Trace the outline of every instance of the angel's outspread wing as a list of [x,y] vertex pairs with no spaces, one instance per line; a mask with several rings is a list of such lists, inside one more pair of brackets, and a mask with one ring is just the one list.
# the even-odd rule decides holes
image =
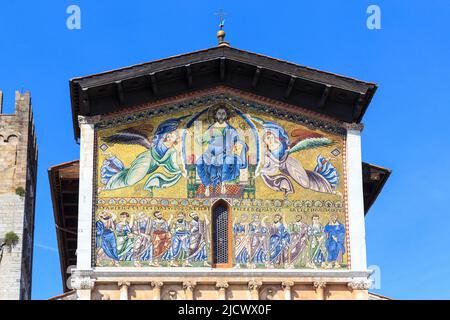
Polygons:
[[151,149],[152,145],[148,139],[146,135],[132,128],[130,128],[119,132],[111,136],[103,138],[103,140],[108,143],[128,144],[133,145],[139,145],[147,149]]
[[290,148],[288,152],[290,154],[303,150],[311,149],[320,147],[329,146],[335,143],[331,140],[327,138],[323,137],[317,138],[309,138],[302,140],[299,141]]

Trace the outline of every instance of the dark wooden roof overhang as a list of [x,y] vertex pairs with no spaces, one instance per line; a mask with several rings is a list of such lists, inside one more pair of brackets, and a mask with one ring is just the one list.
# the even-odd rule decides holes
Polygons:
[[367,214],[369,210],[374,203],[381,192],[390,175],[392,171],[388,169],[370,164],[364,162],[362,167],[363,175],[363,188],[364,200],[365,214]]
[[78,139],[80,134],[77,122],[78,115],[92,116],[114,112],[136,105],[151,102],[181,94],[222,85],[252,93],[324,114],[345,122],[360,122],[377,88],[376,84],[362,81],[314,69],[269,57],[229,47],[216,47],[208,49],[171,57],[164,59],[70,80],[72,112],[75,138]]
[[78,216],[79,175],[79,162],[78,160],[51,167],[48,171],[53,207],[59,254],[60,258],[60,264],[63,283],[64,291],[68,290],[66,282],[70,274],[67,273],[68,266],[76,265],[77,236]]

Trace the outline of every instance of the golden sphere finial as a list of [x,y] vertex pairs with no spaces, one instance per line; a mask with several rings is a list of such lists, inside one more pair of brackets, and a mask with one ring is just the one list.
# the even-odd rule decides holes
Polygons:
[[224,41],[226,34],[224,30],[223,29],[225,22],[225,21],[223,18],[225,14],[226,13],[222,10],[218,10],[220,11],[217,13],[220,17],[220,21],[219,28],[220,28],[216,35],[219,41],[218,46],[230,46],[228,42]]
[[224,44],[225,41],[224,40],[226,35],[225,31],[221,29],[217,33],[217,37],[219,41],[218,45],[220,46]]

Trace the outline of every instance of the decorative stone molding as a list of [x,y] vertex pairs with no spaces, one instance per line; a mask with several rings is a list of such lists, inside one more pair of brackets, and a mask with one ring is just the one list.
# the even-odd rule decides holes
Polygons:
[[252,280],[248,282],[248,288],[250,291],[252,300],[259,300],[259,289],[262,285],[262,283],[263,282],[259,281]]
[[313,287],[317,290],[318,289],[324,289],[326,287],[327,283],[324,281],[316,281],[313,283]]
[[343,125],[344,127],[347,131],[352,130],[363,131],[364,127],[364,124],[360,123],[344,123]]
[[287,281],[283,281],[281,285],[284,292],[285,301],[286,300],[291,300],[292,298],[291,289],[294,285],[295,283],[293,281],[289,281],[289,280]]
[[156,288],[160,288],[165,284],[161,281],[153,281],[150,283],[151,287]]
[[252,280],[248,282],[248,289],[251,290],[257,290],[262,286],[262,282],[260,281],[258,281]]
[[220,281],[216,283],[216,289],[217,287],[219,291],[218,296],[219,294],[219,300],[226,300],[226,291],[229,286],[228,282],[224,281]]
[[327,285],[328,284],[324,281],[320,280],[319,281],[315,281],[313,284],[313,286],[315,289],[317,297],[317,300],[325,300],[325,289]]
[[283,281],[281,284],[281,285],[284,291],[285,290],[289,289],[294,286],[294,282],[292,281]]
[[371,282],[367,280],[358,280],[356,281],[349,282],[347,285],[348,287],[349,288],[353,290],[366,290],[370,289],[371,285]]
[[118,284],[120,291],[120,300],[128,300],[129,298],[128,294],[128,290],[131,284],[129,283],[131,282],[124,281],[120,281],[122,282],[118,282]]
[[216,283],[216,288],[221,289],[227,289],[229,286],[228,282],[224,281],[220,281]]
[[193,292],[196,285],[196,282],[190,281],[187,281],[183,282],[183,289],[185,290],[186,300],[193,300]]
[[129,287],[130,287],[131,283],[126,281],[120,281],[122,282],[118,282],[119,289],[120,288],[124,286]]
[[183,289],[186,290],[193,290],[195,287],[197,283],[192,281],[187,281],[183,282]]
[[150,284],[154,291],[153,300],[160,300],[161,298],[161,288],[163,287],[164,283],[161,281],[152,281]]
[[84,124],[95,124],[100,122],[101,120],[101,115],[96,115],[98,116],[90,116],[92,117],[84,116],[78,116],[78,122],[79,126],[83,125]]
[[89,277],[72,277],[71,280],[71,285],[72,289],[79,290],[91,290],[94,288],[95,284],[95,280]]

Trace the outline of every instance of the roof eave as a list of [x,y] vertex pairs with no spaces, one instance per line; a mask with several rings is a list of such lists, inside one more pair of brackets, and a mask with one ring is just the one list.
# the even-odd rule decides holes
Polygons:
[[[88,90],[96,88],[147,76],[151,74],[157,74],[170,70],[176,70],[200,63],[214,62],[221,59],[246,65],[250,67],[259,68],[278,74],[285,78],[298,79],[304,82],[310,82],[314,84],[326,87],[330,86],[339,90],[350,92],[359,96],[351,122],[360,122],[377,88],[376,84],[355,79],[311,68],[251,52],[227,47],[216,47],[211,48],[135,65],[88,76],[74,78],[70,80],[71,99],[74,131],[75,139],[79,138],[78,115],[90,115],[85,109],[90,107],[80,107],[81,102],[87,104],[85,95],[89,97]],[[254,92],[258,94],[265,95],[260,92]],[[197,89],[192,87],[190,91]]]

